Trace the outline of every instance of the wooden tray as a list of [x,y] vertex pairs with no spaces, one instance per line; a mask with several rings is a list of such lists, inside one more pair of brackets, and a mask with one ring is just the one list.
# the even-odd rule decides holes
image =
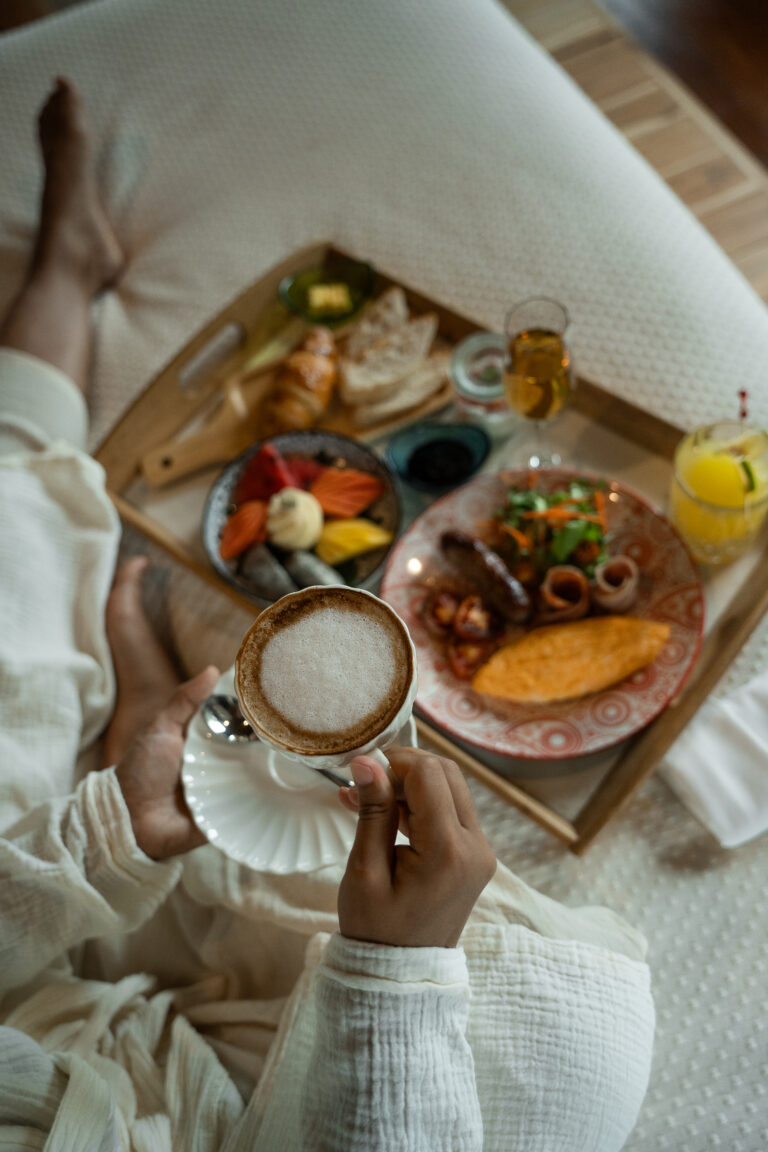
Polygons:
[[[173,533],[129,499],[126,493],[139,474],[142,460],[151,451],[179,434],[246,363],[267,368],[285,355],[285,341],[294,342],[301,336],[294,320],[286,333],[287,311],[277,302],[277,287],[283,276],[320,263],[334,248],[326,243],[304,248],[273,269],[234,300],[155,377],[98,449],[96,456],[106,471],[108,490],[122,518],[207,582],[253,613],[254,604],[220,579],[216,572]],[[756,593],[751,571],[704,639],[696,668],[679,695],[652,724],[628,742],[576,816],[569,819],[482,763],[422,719],[416,719],[421,739],[456,760],[464,770],[564,842],[576,853],[582,853],[608,821],[651,774],[688,721],[714,687],[768,607],[768,586]],[[581,378],[574,393],[573,409],[653,454],[670,460],[683,430]],[[439,318],[438,339],[449,347],[481,327],[403,284],[412,313],[435,311]],[[446,405],[449,397],[439,395],[390,424],[365,430],[364,439],[373,439]],[[344,415],[335,409],[324,426],[355,434]],[[395,282],[380,273],[377,293]],[[760,563],[768,563],[767,542]]]

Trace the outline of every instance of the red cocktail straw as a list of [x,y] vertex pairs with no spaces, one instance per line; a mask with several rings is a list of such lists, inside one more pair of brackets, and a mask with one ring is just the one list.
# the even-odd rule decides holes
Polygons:
[[746,421],[748,416],[747,407],[747,399],[748,395],[746,389],[740,389],[738,393],[740,406],[739,411],[739,419],[742,421]]

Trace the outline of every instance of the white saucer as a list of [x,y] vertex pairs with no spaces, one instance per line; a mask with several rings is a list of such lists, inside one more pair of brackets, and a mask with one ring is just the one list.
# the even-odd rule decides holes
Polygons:
[[[232,744],[212,738],[198,712],[189,725],[183,756],[182,779],[186,800],[195,822],[210,842],[226,854],[257,871],[280,874],[310,872],[346,858],[355,836],[356,818],[341,805],[336,788],[323,777],[303,765],[280,756],[261,743]],[[398,736],[396,744],[417,746],[415,723],[411,718]],[[233,669],[229,669],[219,680],[213,692],[234,694]]]

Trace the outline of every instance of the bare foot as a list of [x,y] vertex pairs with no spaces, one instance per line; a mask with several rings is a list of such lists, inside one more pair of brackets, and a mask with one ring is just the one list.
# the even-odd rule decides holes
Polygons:
[[65,268],[81,277],[90,292],[94,295],[114,282],[124,265],[124,255],[99,201],[93,169],[91,140],[80,95],[70,81],[60,77],[39,116],[38,126],[41,150],[45,166],[45,182],[42,200],[40,226],[34,260],[38,268],[50,265]]
[[179,679],[166,653],[159,643],[144,613],[141,600],[141,579],[149,561],[144,557],[135,557],[119,568],[106,607],[106,629],[114,663],[117,685],[116,707],[105,735],[101,766],[107,767],[117,763],[136,734],[153,720],[168,701],[179,683]]

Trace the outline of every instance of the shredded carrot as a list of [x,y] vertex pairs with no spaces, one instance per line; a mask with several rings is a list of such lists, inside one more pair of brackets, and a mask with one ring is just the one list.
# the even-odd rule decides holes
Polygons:
[[532,542],[530,538],[521,531],[503,522],[500,526],[502,531],[510,535],[520,547],[529,551],[532,550]]
[[594,493],[595,504],[601,527],[603,532],[607,534],[606,506],[604,493],[597,488]]
[[594,523],[601,524],[601,519],[597,516],[561,507],[554,507],[541,511],[530,511],[522,514],[522,519],[548,520],[559,520],[564,522],[576,519]]

